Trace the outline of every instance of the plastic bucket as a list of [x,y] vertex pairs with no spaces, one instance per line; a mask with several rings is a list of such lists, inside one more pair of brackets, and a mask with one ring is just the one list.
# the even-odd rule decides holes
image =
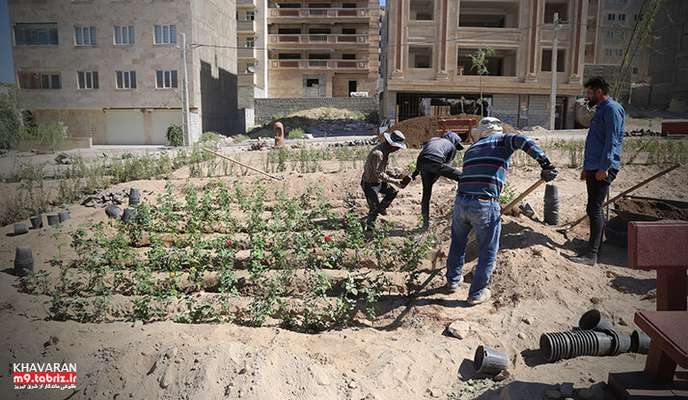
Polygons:
[[15,251],[14,270],[16,275],[22,277],[26,276],[33,272],[34,262],[31,248],[17,247]]
[[491,375],[496,375],[507,368],[509,360],[506,354],[489,347],[480,345],[476,350],[474,357],[474,366],[475,370],[478,374]]

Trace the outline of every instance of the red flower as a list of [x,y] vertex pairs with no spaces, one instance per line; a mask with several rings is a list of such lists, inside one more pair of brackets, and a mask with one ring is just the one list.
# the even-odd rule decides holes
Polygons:
[[333,241],[333,237],[330,235],[325,235],[324,237],[324,241],[326,242],[330,242]]
[[231,239],[227,239],[225,242],[226,246],[231,248],[233,244],[233,241]]

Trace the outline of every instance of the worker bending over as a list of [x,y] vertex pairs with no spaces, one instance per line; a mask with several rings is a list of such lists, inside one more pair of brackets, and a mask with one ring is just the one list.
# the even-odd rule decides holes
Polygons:
[[511,156],[517,150],[522,150],[537,161],[542,168],[541,179],[548,181],[554,180],[558,173],[541,148],[526,136],[514,134],[504,134],[501,121],[495,118],[489,117],[482,119],[476,129],[478,140],[465,151],[462,172],[455,201],[451,233],[451,244],[447,260],[447,289],[454,293],[463,280],[462,270],[464,265],[467,240],[471,230],[475,230],[479,246],[479,260],[470,287],[467,302],[472,305],[483,303],[491,297],[490,291],[487,287],[493,270],[498,249],[501,229],[499,196],[505,183]]
[[435,182],[442,176],[458,182],[461,174],[459,170],[451,165],[458,150],[463,150],[460,136],[451,130],[441,137],[435,137],[425,142],[416,162],[416,168],[412,175],[412,179],[415,180],[417,175],[421,175],[423,190],[422,194],[421,209],[423,221],[423,229],[427,229],[429,225],[429,213],[432,188]]
[[[379,214],[386,215],[386,211],[399,192],[390,184],[401,185],[402,176],[388,169],[389,155],[398,150],[406,148],[405,137],[402,132],[396,130],[392,132],[384,132],[385,141],[375,146],[368,155],[365,163],[361,182],[361,186],[365,195],[368,204],[369,210],[366,222],[367,228],[372,229]],[[378,193],[384,196],[381,202],[379,199]]]

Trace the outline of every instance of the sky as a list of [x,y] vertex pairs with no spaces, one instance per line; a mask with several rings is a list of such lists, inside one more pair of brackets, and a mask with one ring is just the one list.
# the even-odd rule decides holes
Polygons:
[[0,83],[12,83],[15,81],[14,66],[12,58],[11,40],[8,5],[7,0],[0,0]]

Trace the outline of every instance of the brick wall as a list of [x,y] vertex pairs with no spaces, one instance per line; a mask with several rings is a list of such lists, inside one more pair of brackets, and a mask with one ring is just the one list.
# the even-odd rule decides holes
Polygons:
[[255,98],[255,125],[262,125],[272,121],[273,116],[289,114],[298,111],[321,107],[328,107],[362,112],[368,114],[372,112],[378,112],[379,105],[377,97],[322,97],[318,98]]

